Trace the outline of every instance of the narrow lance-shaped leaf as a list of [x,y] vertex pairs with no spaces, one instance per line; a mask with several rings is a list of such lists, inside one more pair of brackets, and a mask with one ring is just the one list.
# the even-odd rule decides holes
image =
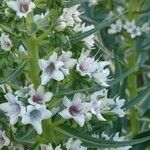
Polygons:
[[76,139],[80,139],[81,141],[87,143],[85,144],[90,144],[90,147],[97,148],[105,148],[120,147],[126,146],[133,145],[145,142],[149,140],[150,140],[150,136],[147,136],[143,138],[134,140],[124,141],[121,142],[109,141],[102,139],[98,139],[85,134],[82,134],[78,131],[74,129],[67,126],[68,127],[62,126],[60,127],[55,128],[55,130],[67,136],[72,137]]
[[0,23],[0,28],[6,32],[7,32],[17,37],[19,36],[15,34],[12,30],[13,29],[11,29],[5,25],[1,24]]
[[80,41],[85,38],[93,34],[97,31],[102,29],[108,26],[112,23],[117,19],[127,12],[126,10],[123,14],[117,16],[112,18],[113,19],[106,19],[100,23],[94,28],[90,30],[83,33],[78,33],[69,37],[69,38],[72,44],[73,43],[78,43],[76,42]]
[[12,74],[7,78],[2,81],[0,81],[0,84],[2,84],[6,82],[14,79],[20,75],[25,67],[27,62],[25,61],[23,62],[22,62]]
[[127,102],[125,104],[123,107],[123,108],[128,109],[134,106],[136,105],[134,104],[136,104],[143,100],[147,99],[150,95],[150,82],[145,89],[146,90],[144,90],[139,94],[135,97]]
[[29,128],[29,129],[23,132],[22,131],[18,133],[18,134],[14,136],[14,139],[18,142],[24,144],[35,144],[36,142],[36,140],[35,140],[37,136],[36,132],[33,128]]

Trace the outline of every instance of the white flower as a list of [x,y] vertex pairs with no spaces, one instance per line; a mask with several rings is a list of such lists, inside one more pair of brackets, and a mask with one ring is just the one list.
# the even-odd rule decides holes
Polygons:
[[104,113],[104,112],[109,110],[110,109],[108,103],[109,102],[105,100],[107,100],[107,92],[109,91],[105,90],[102,90],[94,93],[90,96],[91,102],[91,108],[90,110],[92,114],[96,115],[97,118],[102,121],[106,121],[104,117],[103,118],[102,113]]
[[71,138],[67,141],[66,146],[67,150],[87,150],[87,148],[82,146],[81,145],[82,142],[79,140],[72,141],[74,140]]
[[122,31],[122,26],[123,28],[122,21],[119,19],[118,19],[115,24],[111,24],[110,27],[110,29],[108,29],[108,33],[110,34],[114,34],[118,33]]
[[22,102],[18,101],[18,97],[13,95],[14,94],[9,93],[5,94],[5,98],[9,101],[1,104],[0,105],[0,110],[1,110],[8,116],[10,120],[10,124],[13,125],[15,125],[18,120],[18,118],[25,114],[25,108]]
[[141,28],[141,31],[147,33],[149,33],[150,31],[150,27],[149,23],[144,23]]
[[51,79],[56,79],[54,80],[60,81],[64,79],[64,75],[62,71],[60,70],[61,68],[64,64],[62,61],[58,60],[58,56],[56,52],[54,52],[52,56],[50,56],[49,60],[40,59],[39,62],[40,69],[42,70],[41,80],[41,84],[44,85]]
[[109,112],[115,113],[116,114],[120,117],[124,117],[125,113],[122,108],[122,107],[124,104],[125,100],[123,99],[119,99],[119,98],[118,96],[115,100],[107,97],[107,95],[108,91],[104,89],[105,90],[98,91],[94,93],[90,96],[92,106],[91,107],[91,113],[97,116],[98,119],[102,121],[106,121],[105,120],[101,114]]
[[99,62],[94,60],[94,56],[93,58],[89,56],[90,54],[90,50],[86,50],[88,51],[82,51],[82,52],[79,58],[76,66],[76,70],[80,73],[81,76],[86,76],[87,74],[90,78],[94,78],[95,81],[103,86],[110,86],[106,83],[109,81],[108,77],[110,73],[110,70],[107,68],[105,67],[110,63],[107,61],[99,61]]
[[78,93],[74,95],[72,103],[67,97],[64,97],[63,100],[63,105],[67,108],[63,110],[59,113],[63,118],[67,119],[71,119],[72,118],[82,127],[83,127],[85,120],[86,116],[85,115],[89,110],[90,106],[89,104],[85,102],[85,103],[82,102],[82,98],[83,99],[81,94],[79,93]]
[[102,121],[107,121],[105,119],[101,114],[101,109],[100,111],[101,107],[101,102],[96,100],[95,100],[90,103],[92,103],[91,112],[92,114],[96,115],[97,118]]
[[61,56],[60,55],[58,59],[65,64],[59,69],[63,72],[64,75],[68,75],[69,73],[69,69],[73,68],[77,61],[76,59],[70,57],[72,57],[72,52],[70,51],[64,52],[66,51],[62,51],[62,55]]
[[125,113],[122,109],[121,109],[124,104],[125,100],[123,99],[119,99],[119,97],[116,98],[116,100],[109,98],[107,96],[108,91],[105,88],[104,90],[98,91],[90,95],[92,96],[90,96],[91,102],[91,108],[90,110],[92,114],[96,115],[97,118],[102,121],[106,121],[104,117],[102,115],[105,113],[111,112],[118,115],[120,117],[124,117]]
[[44,86],[42,86],[40,85],[37,89],[36,91],[34,88],[30,90],[32,91],[29,92],[30,97],[28,98],[28,102],[32,105],[38,105],[36,104],[45,105],[45,103],[51,100],[53,94],[50,92],[45,92]]
[[47,110],[45,105],[38,105],[38,104],[34,106],[30,105],[27,106],[27,110],[25,114],[25,115],[22,116],[22,123],[25,124],[30,124],[34,127],[38,134],[42,134],[42,120],[43,120],[47,119],[51,117],[51,111]]
[[131,36],[132,39],[136,37],[136,36],[140,36],[142,33],[140,28],[135,26],[135,28],[134,26],[130,32]]
[[111,79],[108,78],[110,74],[110,70],[107,68],[105,67],[110,64],[109,63],[108,61],[101,61],[99,62],[98,63],[98,70],[93,73],[92,76],[96,82],[102,85],[103,86],[107,86],[105,87],[109,86],[107,82]]
[[136,27],[135,22],[133,19],[131,22],[127,20],[126,19],[125,25],[124,23],[123,28],[129,33],[131,33],[134,27],[135,28]]
[[2,49],[6,51],[9,51],[12,47],[13,46],[11,40],[9,39],[9,35],[7,35],[4,33],[2,33],[0,38],[0,42],[1,48]]
[[58,146],[54,149],[51,144],[45,145],[46,144],[42,144],[40,145],[41,149],[42,150],[62,150],[60,145]]
[[110,111],[116,114],[120,117],[122,118],[123,116],[124,118],[125,112],[121,109],[125,102],[125,100],[123,99],[119,99],[119,97],[117,97],[115,101],[115,106],[116,104],[115,108],[112,108],[114,109]]
[[60,21],[64,21],[65,22],[67,26],[74,27],[75,25],[76,24],[82,22],[82,21],[79,17],[81,13],[78,11],[78,9],[79,5],[75,5],[69,8],[65,8],[63,9],[63,13],[58,19],[58,23]]
[[9,7],[15,11],[16,11],[16,13],[19,18],[26,17],[28,16],[26,15],[30,12],[36,7],[34,3],[29,0],[18,0],[14,1],[11,1],[7,2],[8,7]]
[[24,98],[28,98],[29,94],[29,93],[31,90],[32,88],[33,90],[33,84],[23,87],[20,88],[20,89],[15,92],[15,94],[19,97]]
[[92,72],[93,73],[98,69],[98,65],[97,61],[94,60],[94,58],[89,57],[90,53],[90,50],[86,50],[88,51],[82,51],[82,52],[79,58],[76,66],[76,70],[80,73],[81,76],[86,76],[87,74],[90,78],[92,76]]
[[10,142],[9,138],[7,137],[4,131],[0,130],[0,148],[1,150],[4,146],[8,146]]
[[19,52],[24,53],[26,56],[27,54],[27,52],[23,45],[20,45],[19,48]]
[[37,14],[33,17],[34,22],[37,23],[45,18],[49,13],[48,11],[44,14],[42,13],[41,15]]
[[[83,33],[93,29],[94,27],[94,25],[85,26],[85,23],[81,24],[77,24],[75,25],[73,30],[76,32],[82,32]],[[88,49],[91,49],[94,45],[95,41],[95,37],[94,34],[91,34],[91,35],[87,37],[82,40],[84,42]]]
[[[86,46],[87,46],[87,48],[91,49],[94,45],[95,41],[94,38],[95,38],[94,34],[91,34],[91,35],[83,39],[82,41],[84,41]],[[93,29],[94,27],[94,25],[86,26],[84,25],[86,24],[83,24],[82,29],[82,33],[86,32]]]

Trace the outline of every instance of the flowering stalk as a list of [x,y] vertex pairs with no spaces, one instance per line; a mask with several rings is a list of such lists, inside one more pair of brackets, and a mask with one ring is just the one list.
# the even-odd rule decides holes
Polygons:
[[31,38],[26,39],[26,44],[29,56],[30,56],[29,67],[29,74],[33,84],[34,84],[35,88],[37,88],[40,83],[40,81],[39,72],[40,72],[38,63],[39,57],[38,49],[38,45],[37,41],[35,37],[31,37]]
[[[129,99],[131,99],[136,96],[137,96],[137,78],[136,74],[131,74],[128,78],[128,90],[130,91],[129,95]],[[135,40],[130,37],[129,36],[129,41],[128,41],[131,46],[132,54],[128,60],[128,65],[129,69],[133,67],[134,66],[135,66],[137,59],[138,55],[137,57],[136,47],[136,43]],[[135,108],[134,108],[130,111],[131,115],[131,130],[133,135],[137,134],[139,130],[139,125],[137,117],[137,113]],[[137,17],[135,13],[137,11],[138,5],[138,0],[131,0],[129,6],[129,10],[128,17],[130,21],[138,19],[137,18]]]

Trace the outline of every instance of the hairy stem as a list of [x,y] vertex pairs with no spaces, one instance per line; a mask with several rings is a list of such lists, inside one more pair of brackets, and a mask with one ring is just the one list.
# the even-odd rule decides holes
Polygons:
[[34,84],[34,87],[37,88],[40,83],[40,79],[39,74],[40,71],[38,63],[39,58],[38,45],[36,38],[29,38],[26,40],[26,44],[29,56],[30,56],[29,67],[29,75],[33,84]]
[[[128,83],[129,97],[130,99],[136,96],[137,96],[137,78],[136,74],[131,74],[128,78]],[[135,40],[134,40],[130,38],[129,37],[129,41],[128,41],[131,46],[132,54],[128,59],[128,67],[129,69],[133,67],[136,64],[138,56],[136,50],[136,44]],[[137,117],[137,111],[134,107],[130,112],[131,116],[131,131],[133,135],[136,135],[139,131],[139,123]],[[129,9],[128,18],[130,21],[135,20],[136,22],[137,18],[137,17],[135,13],[137,11],[138,5],[138,0],[131,0],[129,5]]]

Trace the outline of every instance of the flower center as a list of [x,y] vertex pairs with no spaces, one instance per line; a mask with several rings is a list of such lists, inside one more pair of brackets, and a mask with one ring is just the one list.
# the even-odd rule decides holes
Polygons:
[[24,13],[28,12],[29,8],[29,2],[26,0],[19,0],[18,4],[19,2],[19,8],[20,12]]
[[21,110],[21,108],[19,104],[15,103],[11,103],[10,105],[11,111],[13,114],[19,115]]
[[46,68],[46,73],[50,74],[49,75],[53,73],[55,69],[55,65],[54,62],[51,62]]
[[11,47],[11,43],[9,41],[5,40],[4,42],[5,46],[10,47]]
[[0,136],[0,145],[1,145],[5,144],[5,140],[1,134]]
[[88,65],[86,66],[83,62],[79,67],[82,72],[86,71],[88,67]]
[[34,110],[30,112],[30,116],[31,120],[36,120],[40,118],[41,116],[41,112],[40,111],[35,109],[36,110]]
[[73,105],[69,107],[69,111],[72,116],[77,116],[81,111],[83,109],[76,106]]
[[42,96],[41,96],[37,94],[35,95],[34,95],[32,99],[34,103],[35,102],[39,104],[42,104],[43,99]]

